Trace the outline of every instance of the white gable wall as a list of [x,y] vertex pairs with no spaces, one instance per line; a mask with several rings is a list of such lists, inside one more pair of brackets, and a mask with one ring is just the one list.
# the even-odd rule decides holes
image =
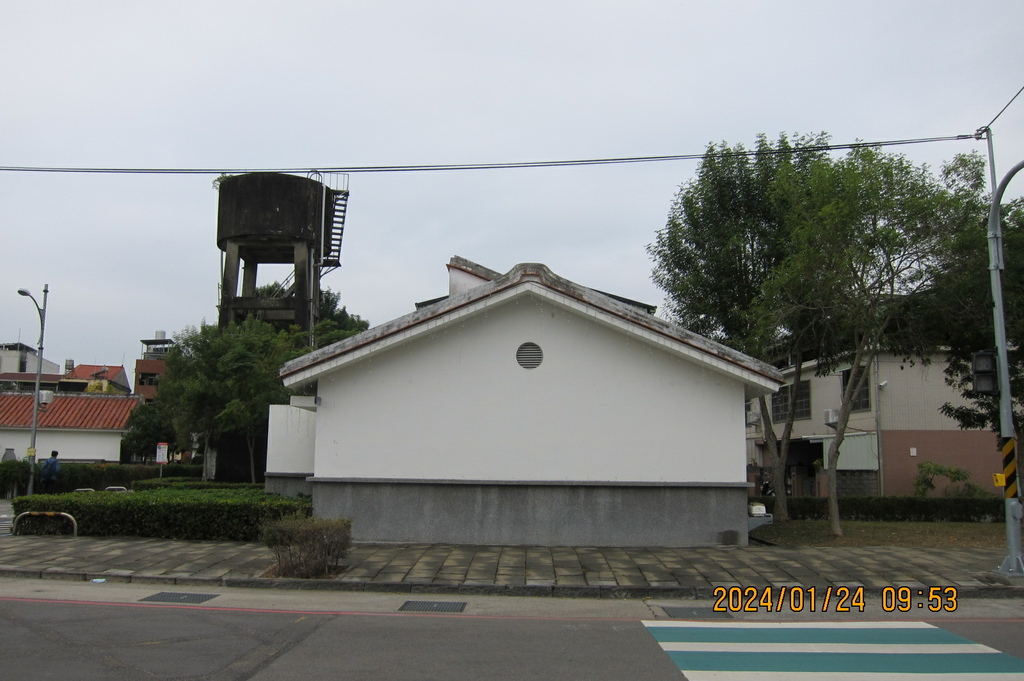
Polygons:
[[[120,458],[120,444],[123,433],[119,431],[77,430],[62,430],[46,428],[37,430],[36,451],[36,458],[38,462],[50,457],[51,451],[58,450],[61,461],[99,461],[118,462]],[[7,448],[12,448],[19,459],[25,458],[31,439],[31,429],[3,428],[0,432],[0,454]]]
[[268,454],[267,471],[279,473],[310,474],[313,470],[315,425],[316,427],[316,414],[312,411],[288,405],[271,405],[269,413],[268,440]]
[[[437,329],[434,334],[348,364],[320,378],[318,392],[321,402],[316,429],[315,477],[331,478],[505,481],[570,481],[736,483],[745,481],[743,386],[739,381],[701,367],[548,300],[527,294]],[[520,344],[529,340],[541,346],[545,358],[540,367],[528,371],[518,365],[514,356]]]

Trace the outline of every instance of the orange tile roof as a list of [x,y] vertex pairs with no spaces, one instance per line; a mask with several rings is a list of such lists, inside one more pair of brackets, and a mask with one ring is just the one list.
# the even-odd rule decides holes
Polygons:
[[83,379],[89,380],[100,379],[115,380],[127,374],[123,366],[96,365],[89,365],[83,364],[76,366],[66,374],[66,378]]
[[[39,428],[56,429],[124,430],[131,412],[142,402],[138,396],[122,396],[79,394],[56,394],[53,400],[39,415]],[[29,393],[0,393],[0,428],[31,428],[33,395]]]

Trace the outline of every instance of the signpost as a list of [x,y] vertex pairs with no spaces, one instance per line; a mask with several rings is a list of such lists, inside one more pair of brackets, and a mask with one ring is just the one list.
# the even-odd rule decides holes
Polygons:
[[160,466],[160,478],[162,478],[162,474],[163,464],[168,463],[168,443],[158,443],[156,453],[156,461]]

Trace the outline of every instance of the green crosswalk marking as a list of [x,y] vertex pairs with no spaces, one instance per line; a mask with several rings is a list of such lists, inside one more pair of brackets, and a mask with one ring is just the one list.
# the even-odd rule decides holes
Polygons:
[[941,675],[945,679],[953,679],[959,674],[1024,674],[1024,660],[988,648],[934,626],[922,622],[780,623],[741,622],[714,624],[660,622],[644,622],[649,632],[682,672],[707,672],[824,673],[856,676],[871,673]]

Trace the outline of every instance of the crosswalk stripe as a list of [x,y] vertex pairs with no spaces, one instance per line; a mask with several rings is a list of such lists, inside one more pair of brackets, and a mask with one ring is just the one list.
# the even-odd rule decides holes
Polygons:
[[705,621],[657,620],[646,620],[642,622],[648,629],[669,628],[681,629],[686,628],[709,629],[717,628],[728,629],[840,629],[844,630],[857,629],[936,629],[933,625],[924,622],[914,621],[862,621],[840,622],[835,621],[817,622],[796,621],[792,622],[736,621]]
[[798,678],[804,674],[825,681],[867,678],[871,681],[912,678],[918,681],[928,675],[948,680],[965,681],[975,678],[996,681],[1005,678],[1024,679],[1024,661],[923,622],[712,622],[648,621],[644,625],[688,679],[695,681],[761,681]]
[[[813,652],[826,653],[857,653],[864,652],[864,644],[852,643],[825,644],[813,643],[793,643],[771,644],[686,642],[685,642],[664,642],[660,645],[665,651],[684,652],[752,652],[801,653]],[[931,654],[999,654],[999,651],[977,643],[965,643],[963,644],[880,644],[871,646],[871,652],[878,654],[904,654],[908,653]]]
[[[916,673],[885,673],[877,674],[871,673],[853,674],[841,672],[733,672],[723,671],[697,672],[684,670],[687,681],[854,681],[854,679],[866,681],[921,681],[929,677]],[[1021,675],[1018,671],[1009,673],[970,673],[951,675],[945,681],[1021,681]]]

